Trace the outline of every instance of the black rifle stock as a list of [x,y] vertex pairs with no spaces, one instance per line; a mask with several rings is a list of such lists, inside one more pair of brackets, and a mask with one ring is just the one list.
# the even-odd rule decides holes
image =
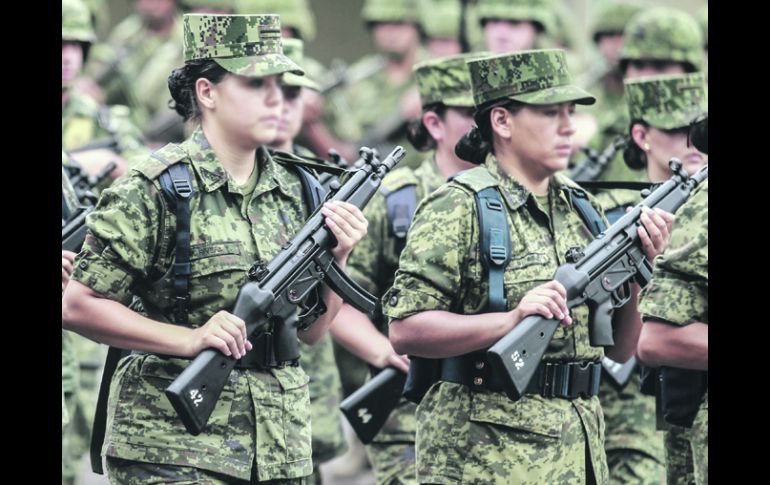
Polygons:
[[403,372],[392,367],[384,369],[361,387],[341,402],[340,409],[363,444],[369,444],[380,430],[401,399],[404,385],[407,376]]
[[620,136],[615,139],[599,154],[590,153],[585,160],[577,164],[574,168],[569,171],[568,176],[573,180],[577,182],[585,182],[597,180],[615,156],[617,151],[624,148],[628,142],[628,138],[624,136]]
[[[232,313],[245,321],[249,338],[256,338],[271,325],[298,325],[297,307],[316,286],[324,282],[347,302],[359,310],[371,316],[375,308],[376,300],[346,275],[335,263],[331,250],[337,243],[325,224],[319,207],[309,218],[301,229],[269,263],[256,269],[255,280],[242,286]],[[187,429],[193,435],[199,434],[206,424],[236,362],[234,358],[223,354],[215,349],[206,349],[170,384],[165,393]],[[363,148],[361,152],[363,161],[358,169],[347,171],[348,176],[343,184],[333,184],[333,188],[338,188],[330,200],[348,202],[362,209],[377,191],[383,178],[404,156],[404,149],[398,146],[381,162],[374,157],[371,150]]]
[[[569,309],[587,302],[589,309],[589,337],[591,346],[609,346],[614,345],[611,322],[613,309],[622,306],[630,296],[630,282],[635,281],[644,287],[651,277],[651,266],[643,252],[637,231],[643,207],[658,208],[673,213],[686,201],[697,185],[708,177],[708,165],[689,178],[678,160],[673,158],[669,163],[673,176],[661,184],[629,212],[601,234],[582,251],[573,249],[565,256],[568,262],[557,269],[553,279],[563,284],[567,292],[567,304]],[[518,399],[527,387],[539,364],[559,323],[536,314],[525,318],[505,336],[486,351],[492,370],[502,379],[507,396],[514,400]]]

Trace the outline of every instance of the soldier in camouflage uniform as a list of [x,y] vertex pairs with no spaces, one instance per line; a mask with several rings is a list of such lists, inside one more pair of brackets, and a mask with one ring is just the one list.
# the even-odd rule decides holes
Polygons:
[[549,0],[479,0],[475,9],[475,13],[482,27],[486,49],[494,53],[504,53],[532,49],[539,46],[539,39],[541,35],[554,28],[555,21]]
[[[425,54],[420,47],[418,8],[417,0],[365,0],[361,15],[371,34],[378,53],[366,56],[349,67],[348,72],[366,71],[368,76],[327,94],[324,114],[322,119],[338,142],[330,141],[330,145],[323,147],[325,153],[328,148],[335,148],[350,161],[357,159],[357,148],[361,145],[377,148],[383,157],[397,145],[408,147],[406,136],[408,122],[420,116],[419,95],[412,74],[413,65],[424,58]],[[400,165],[416,167],[423,160],[412,150],[408,150]]]
[[[416,169],[401,166],[383,179],[383,190],[377,194],[363,212],[370,224],[368,235],[352,253],[349,263],[350,275],[369,292],[379,298],[392,283],[405,235],[396,236],[387,210],[386,195],[408,186],[414,186],[415,202],[419,202],[459,171],[472,168],[472,164],[458,158],[454,152],[455,143],[473,126],[472,112],[473,102],[470,87],[470,81],[465,62],[479,54],[467,54],[421,62],[415,66],[415,76],[418,82],[424,116],[410,128],[410,142],[421,151],[436,150]],[[402,398],[379,433],[366,447],[379,484],[416,484],[414,439],[415,429],[415,405]],[[374,323],[350,305],[344,304],[331,330],[337,341],[375,368],[394,366],[404,372],[408,372],[408,358],[396,354],[387,338],[387,327],[381,315]]]
[[[673,157],[680,159],[685,170],[692,175],[708,162],[708,156],[700,152],[688,142],[688,127],[692,121],[707,112],[707,99],[703,73],[693,73],[644,77],[625,81],[625,90],[631,121],[629,129],[632,140],[624,155],[628,164],[639,169],[645,169],[649,180],[653,182],[661,182],[671,177],[668,161]],[[688,485],[694,483],[693,472],[693,459],[691,455],[688,436],[684,428],[672,425],[665,434],[665,454],[667,481],[668,485]],[[645,403],[644,426],[637,426],[638,430],[649,434],[655,423],[654,396],[641,396],[632,402],[619,402],[613,410],[606,409],[606,415],[619,416],[641,416],[641,403]],[[642,467],[646,460],[651,467],[651,461],[633,457],[631,453],[625,452],[628,463],[627,468]],[[638,412],[630,412],[631,406],[638,407]],[[656,437],[656,445],[660,446],[660,439]],[[615,450],[621,455],[625,450]],[[649,483],[660,483],[659,479]]]
[[[308,480],[308,485],[321,485],[322,481],[319,466],[345,452],[346,446],[342,429],[341,414],[339,410],[340,398],[342,392],[340,378],[335,359],[331,335],[326,334],[314,345],[300,344],[302,366],[309,377],[309,388],[311,413],[313,474]],[[302,156],[314,156],[309,150],[293,142],[300,131],[303,117],[303,92],[307,89],[317,90],[319,85],[306,74],[303,77],[288,72],[283,75],[282,86],[284,100],[282,113],[275,140],[270,144],[273,148]],[[304,69],[303,41],[293,38],[283,38],[284,54]]]
[[[441,379],[430,387],[417,409],[417,472],[420,483],[582,484],[608,482],[607,465],[603,449],[604,423],[600,403],[590,386],[574,387],[563,396],[548,394],[548,382],[536,383],[519,401],[510,401],[502,391],[497,377],[489,374],[484,350],[505,335],[526,315],[537,314],[562,321],[547,349],[543,360],[561,369],[570,362],[580,362],[583,369],[595,369],[605,352],[589,344],[586,306],[567,309],[564,286],[550,279],[570,247],[587,245],[593,237],[568,197],[576,185],[558,172],[566,167],[574,128],[571,114],[576,103],[593,103],[593,96],[572,84],[562,50],[532,50],[469,61],[478,126],[457,145],[458,155],[482,165],[462,173],[430,195],[418,206],[393,285],[382,299],[384,312],[390,319],[389,336],[396,352],[442,360]],[[504,297],[496,299],[507,311],[489,313],[490,284],[482,263],[475,193],[492,186],[501,194],[513,255],[504,272]],[[613,315],[616,345],[608,351],[621,360],[631,357],[640,323],[635,302],[639,288],[633,284],[631,300]],[[642,218],[646,231],[641,231],[646,255],[651,258],[661,251],[668,239],[669,214],[651,211]],[[589,197],[592,205],[600,215],[601,208]]]
[[[645,363],[656,366],[684,367],[689,369],[708,370],[708,181],[706,180],[677,213],[677,219],[671,238],[671,245],[655,262],[653,279],[641,298],[640,309],[643,314],[644,322],[639,342],[638,354]],[[689,430],[682,428],[672,436],[672,431],[667,432],[667,452],[669,443],[680,442],[692,451],[686,455],[681,453],[667,456],[667,466],[675,468],[668,470],[671,484],[684,483],[702,485],[708,484],[708,391],[707,387],[692,426]],[[669,458],[673,458],[674,463],[668,462]],[[687,464],[690,469],[684,474]]]
[[[696,22],[689,14],[677,9],[666,7],[653,7],[639,12],[630,19],[624,31],[624,41],[620,57],[620,68],[625,79],[633,79],[638,77],[660,74],[690,73],[703,70],[704,62],[701,32]],[[612,223],[625,213],[625,207],[636,203],[638,195],[636,191],[615,189],[599,193],[597,197]],[[611,144],[617,137],[626,135],[629,121],[626,109],[615,113],[615,117],[607,120],[607,124],[599,127],[599,135],[591,145],[599,150]],[[643,170],[634,170],[624,163],[620,149],[598,179],[604,181],[644,181],[646,177]]]
[[[282,53],[278,16],[185,15],[184,20],[185,65],[169,75],[169,89],[181,116],[201,122],[190,138],[180,145],[169,144],[132,168],[129,174],[104,192],[95,211],[87,220],[89,231],[63,299],[62,326],[116,346],[137,351],[120,362],[111,382],[104,447],[111,483],[147,483],[154,480],[217,483],[299,483],[312,472],[308,377],[295,360],[280,362],[278,367],[266,367],[246,337],[244,321],[229,312],[255,260],[269,261],[301,227],[308,214],[297,173],[277,163],[263,146],[275,138],[282,105],[279,74],[304,72]],[[211,347],[238,360],[204,431],[196,436],[189,435],[162,391],[201,350]],[[195,191],[190,203],[190,258],[189,293],[185,310],[175,304],[174,276],[176,215],[162,193],[159,177],[171,165],[181,163],[188,167]],[[351,248],[366,233],[366,222],[360,211],[348,203],[326,204],[320,209],[339,244],[332,252],[343,268]],[[321,337],[341,305],[341,299],[325,287],[321,293],[328,312],[297,336],[310,343]],[[126,307],[134,296],[142,303],[140,314]]]
[[[147,153],[140,140],[141,134],[129,118],[129,110],[124,106],[100,106],[73,85],[91,45],[96,39],[87,7],[79,0],[62,0],[62,151],[81,148],[96,140],[104,142],[104,147],[80,151],[71,157],[62,152],[62,165],[78,164],[91,175],[95,175],[111,161],[115,161],[117,165],[103,185],[107,185],[127,170],[127,160]],[[88,339],[66,332],[62,332],[62,375],[65,399],[71,424],[66,428],[62,446],[62,483],[73,483],[78,459],[86,451],[90,438],[99,375],[105,356],[105,348]]]
[[115,26],[106,42],[95,45],[85,73],[89,77],[79,84],[94,97],[108,104],[124,104],[130,107],[132,118],[148,139],[158,146],[169,141],[178,142],[184,140],[184,128],[182,120],[168,105],[170,100],[166,87],[168,73],[182,62],[181,44],[182,40],[182,27],[176,16],[176,0],[135,0],[135,12]]
[[460,41],[461,7],[459,0],[421,0],[419,4],[420,8],[420,22],[426,48],[431,57],[436,58],[459,54],[463,51]]

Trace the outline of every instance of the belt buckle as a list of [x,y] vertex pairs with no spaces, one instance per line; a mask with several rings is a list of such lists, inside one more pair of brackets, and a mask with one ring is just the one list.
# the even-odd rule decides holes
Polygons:
[[566,365],[568,366],[569,380],[568,378],[569,388],[567,394],[568,399],[575,399],[579,397],[586,398],[590,397],[591,381],[593,370],[591,361],[584,363],[570,363]]

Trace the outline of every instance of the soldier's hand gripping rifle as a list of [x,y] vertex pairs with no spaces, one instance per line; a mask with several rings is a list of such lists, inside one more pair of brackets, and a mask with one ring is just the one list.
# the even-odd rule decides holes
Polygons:
[[568,176],[573,180],[577,182],[587,182],[597,180],[604,171],[615,156],[618,150],[624,149],[629,140],[626,136],[619,136],[599,154],[589,153],[586,159],[578,164],[570,170]]
[[[255,280],[245,284],[238,294],[233,313],[245,321],[248,338],[259,336],[272,325],[290,326],[298,324],[297,308],[318,285],[325,283],[348,303],[371,317],[375,309],[376,299],[351,280],[335,263],[331,250],[337,242],[325,224],[319,207],[309,218],[301,229],[268,264],[257,269]],[[196,435],[204,428],[236,362],[232,356],[226,356],[216,349],[205,349],[164,391],[189,433]],[[330,200],[348,202],[362,209],[377,191],[384,176],[403,158],[405,151],[399,145],[381,163],[368,148],[361,148],[362,163],[359,168],[349,170],[343,183],[332,184],[333,193]]]
[[[708,165],[689,178],[678,159],[673,159],[668,163],[674,176],[647,194],[644,200],[602,233],[583,250],[571,249],[566,256],[568,262],[557,269],[553,279],[560,282],[566,289],[569,309],[587,302],[589,309],[589,337],[591,346],[609,346],[614,345],[611,322],[613,309],[622,306],[630,297],[630,282],[635,281],[644,287],[651,277],[651,263],[646,259],[637,230],[641,225],[642,207],[657,208],[673,213],[686,201],[697,185],[708,177]],[[518,399],[527,387],[541,360],[560,321],[530,314],[486,352],[494,373],[500,377],[507,395],[514,400]]]

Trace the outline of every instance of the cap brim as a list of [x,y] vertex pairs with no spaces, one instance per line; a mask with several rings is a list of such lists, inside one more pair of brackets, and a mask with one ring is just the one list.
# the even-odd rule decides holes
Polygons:
[[508,98],[528,104],[542,105],[569,102],[573,102],[583,105],[591,105],[596,102],[596,98],[592,95],[583,89],[573,85],[568,85],[564,86],[557,86],[536,91],[529,93],[524,93],[512,96]]
[[286,85],[291,86],[297,86],[310,89],[317,91],[320,91],[320,87],[317,83],[306,76],[298,76],[290,72],[284,74],[282,82]]
[[219,58],[212,59],[222,67],[233,74],[249,77],[261,77],[286,73],[291,73],[300,76],[304,75],[304,71],[295,63],[286,56],[282,54],[273,53],[247,57]]
[[653,127],[658,129],[669,130],[684,128],[688,127],[697,118],[705,112],[698,112],[696,113],[678,113],[674,114],[668,113],[657,116],[653,115],[651,116],[647,115],[643,117],[643,121]]

